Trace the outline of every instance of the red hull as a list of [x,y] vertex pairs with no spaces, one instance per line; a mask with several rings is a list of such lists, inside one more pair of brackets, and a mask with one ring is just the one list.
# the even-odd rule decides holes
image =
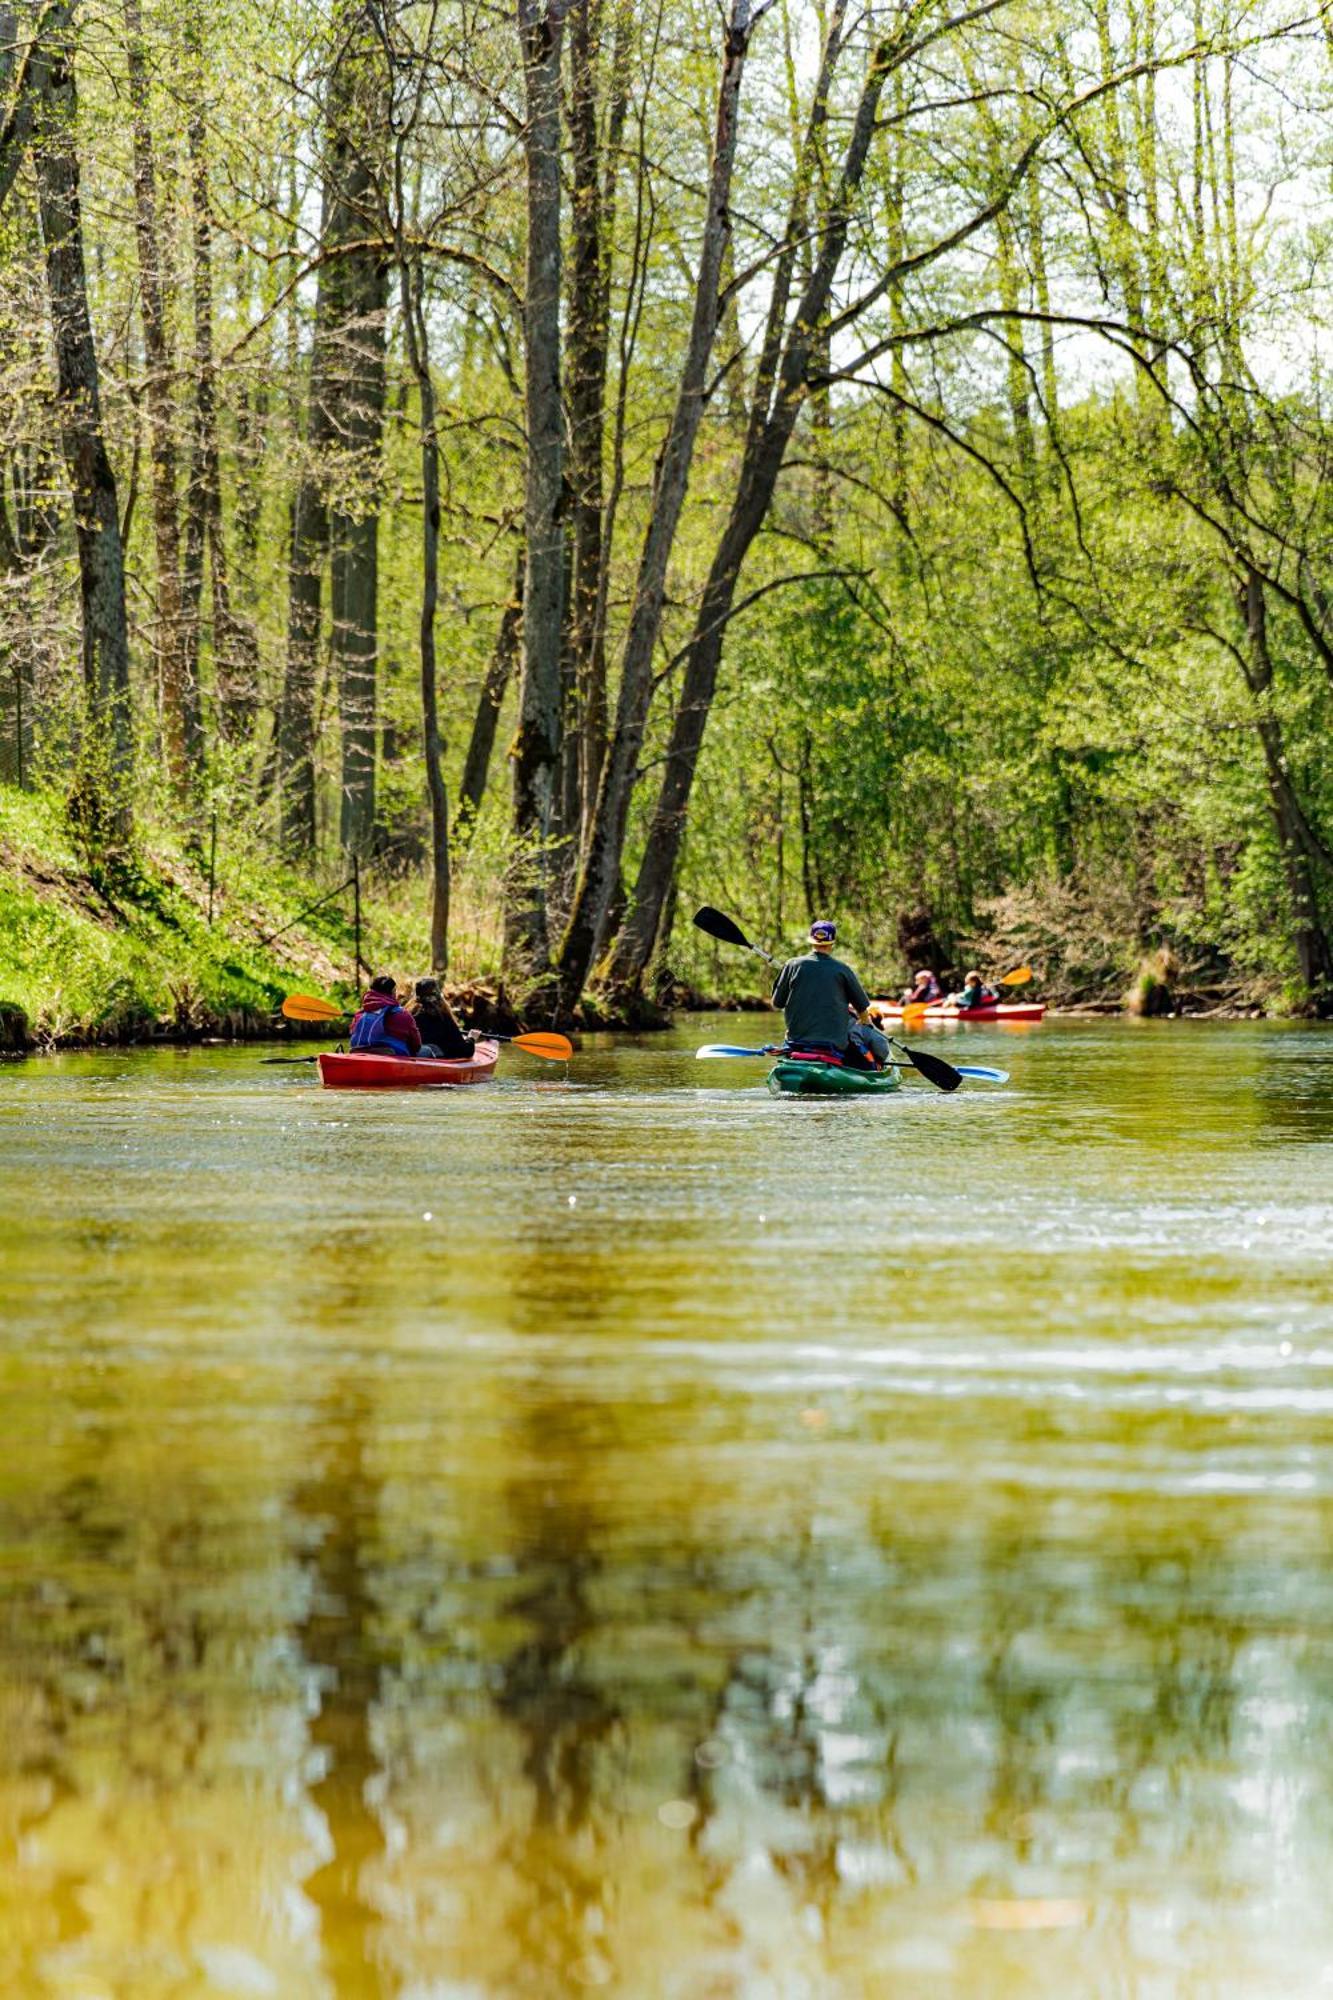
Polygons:
[[473,1057],[458,1060],[427,1058],[404,1059],[372,1052],[323,1053],[317,1058],[321,1081],[327,1088],[417,1088],[442,1085],[464,1085],[488,1081],[494,1073],[500,1048],[496,1042],[478,1041]]
[[[1046,1010],[1045,1003],[1004,1003],[961,1011],[956,1008],[940,1004],[927,1005],[922,1016],[923,1020],[992,1022],[997,1021],[1040,1021]],[[902,1004],[876,1001],[872,1004],[875,1013],[889,1020],[901,1020],[903,1013]]]

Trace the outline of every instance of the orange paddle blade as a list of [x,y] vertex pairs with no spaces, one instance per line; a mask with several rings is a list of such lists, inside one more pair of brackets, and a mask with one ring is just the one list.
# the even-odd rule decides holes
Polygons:
[[533,1032],[512,1037],[512,1045],[542,1059],[557,1061],[567,1060],[574,1054],[572,1042],[561,1034],[546,1032]]
[[1003,986],[1018,985],[1029,982],[1034,977],[1033,970],[1030,966],[1024,965],[1013,970],[1000,977],[998,984]]
[[904,1026],[910,1027],[922,1021],[925,1017],[929,1003],[909,1003],[904,1006],[901,1019]]
[[282,1003],[281,1013],[287,1018],[300,1021],[317,1022],[340,1020],[345,1018],[347,1010],[319,997],[299,994],[287,996]]

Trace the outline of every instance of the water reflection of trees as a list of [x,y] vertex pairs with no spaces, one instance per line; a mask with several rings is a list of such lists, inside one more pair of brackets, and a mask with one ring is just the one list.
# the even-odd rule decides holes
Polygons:
[[[202,1401],[165,1454],[154,1412],[121,1401],[58,1455],[0,1491],[0,1599],[1,1966],[16,1991],[40,1992],[38,1955],[65,1946],[107,1982],[129,1940],[193,1957],[219,1935],[282,1975],[284,1994],[371,1995],[448,1979],[496,1996],[664,1990],[668,1969],[701,1996],[779,1981],[892,1992],[903,1938],[929,1930],[946,1953],[943,1991],[970,1993],[966,1914],[973,1900],[1093,1895],[1100,1908],[1208,1907],[1217,1937],[1104,1924],[1098,1943],[1109,1981],[1148,1969],[1183,1994],[1185,1961],[1244,1965],[1249,1925],[1271,1924],[1278,1869],[1323,1849],[1333,1811],[1327,1770],[1333,1714],[1320,1664],[1333,1633],[1333,1585],[1318,1510],[1263,1498],[1073,1498],[900,1481],[833,1437],[777,1448],[794,1412],[737,1398],[697,1446],[699,1389],[562,1361],[548,1342],[527,1366],[344,1368],[242,1475]],[[298,1888],[320,1916],[318,1950],[273,1928],[282,1894]],[[1285,1926],[1270,1967],[1310,1965],[1322,1917]],[[291,1802],[302,1784],[322,1823],[317,1856]],[[686,1799],[693,1825],[662,1825],[659,1807]],[[12,1885],[42,1884],[40,1922]]]
[[380,1915],[372,1900],[373,1879],[387,1847],[382,1822],[371,1797],[381,1771],[372,1733],[383,1670],[372,1576],[378,1535],[380,1485],[368,1437],[373,1414],[361,1382],[334,1377],[317,1405],[311,1440],[312,1472],[293,1492],[293,1523],[306,1551],[309,1602],[296,1634],[319,1703],[308,1730],[316,1768],[307,1793],[324,1820],[324,1854],[320,1864],[304,1879],[303,1892],[319,1913],[323,1966],[333,1994],[374,2000],[386,1991],[379,1939]]

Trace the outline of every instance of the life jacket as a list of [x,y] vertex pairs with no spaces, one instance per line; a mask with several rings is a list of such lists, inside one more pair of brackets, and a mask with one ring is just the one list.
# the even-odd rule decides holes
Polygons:
[[357,1014],[352,1024],[349,1039],[349,1048],[359,1051],[375,1051],[409,1059],[413,1053],[405,1042],[389,1034],[386,1024],[386,1014],[392,1010],[392,1004],[386,1007],[369,1009],[364,1008]]

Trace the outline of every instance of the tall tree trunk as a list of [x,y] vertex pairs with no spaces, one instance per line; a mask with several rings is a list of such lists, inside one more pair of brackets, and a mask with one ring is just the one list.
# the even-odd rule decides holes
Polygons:
[[612,899],[618,889],[629,806],[651,700],[653,657],[660,629],[668,566],[685,497],[719,315],[719,289],[730,225],[730,190],[736,143],[739,96],[752,25],[750,0],[732,0],[724,41],[706,212],[690,334],[672,418],[654,474],[652,499],[622,660],[615,728],[603,767],[594,817],[559,964],[558,1003],[564,1013],[573,1007],[592,968]]
[[423,300],[422,265],[405,260],[399,265],[404,332],[409,365],[416,380],[420,402],[421,458],[423,489],[422,546],[422,582],[419,627],[420,674],[424,754],[431,819],[432,898],[430,932],[430,970],[439,977],[447,970],[450,878],[448,800],[443,776],[438,708],[435,620],[438,603],[438,555],[441,509],[436,405]]
[[524,313],[526,450],[525,533],[526,564],[518,727],[512,754],[514,855],[505,895],[505,959],[519,977],[541,977],[549,965],[546,850],[555,819],[561,750],[561,680],[564,588],[563,429],[560,382],[561,206],[561,45],[569,0],[517,0],[527,113],[525,136],[527,235]]
[[379,234],[371,161],[386,124],[379,46],[363,13],[343,4],[336,15],[337,55],[330,79],[320,245],[329,256],[321,268],[317,291],[304,464],[293,513],[286,669],[278,729],[284,848],[296,856],[313,854],[316,832],[315,740],[324,563],[333,546],[331,649],[337,662],[343,737],[340,837],[359,854],[369,848],[374,819],[376,667],[378,601],[377,514],[365,500],[376,475],[384,402],[384,349],[388,267],[381,252],[345,255],[345,246]]
[[1256,730],[1263,751],[1271,805],[1286,877],[1293,921],[1293,940],[1302,981],[1310,993],[1323,1001],[1333,1000],[1333,941],[1320,913],[1316,870],[1319,857],[1309,824],[1291,778],[1279,723],[1271,705],[1274,673],[1268,639],[1265,589],[1260,575],[1250,566],[1240,582],[1238,595],[1247,635],[1246,677],[1256,704]]
[[180,549],[170,354],[164,299],[164,277],[157,201],[155,161],[149,107],[149,84],[139,0],[124,0],[129,89],[133,118],[135,212],[146,367],[145,399],[148,413],[157,577],[157,646],[159,698],[166,765],[178,800],[187,804],[196,799],[204,762],[197,695],[192,700],[189,680],[190,662],[181,592]]
[[[694,778],[716,682],[725,635],[743,562],[768,512],[786,451],[808,391],[807,384],[833,285],[846,245],[854,197],[861,183],[874,134],[881,95],[896,60],[898,46],[891,36],[876,45],[857,105],[838,182],[821,221],[817,254],[793,312],[786,314],[792,262],[780,261],[752,403],[750,429],[730,513],[711,565],[692,634],[662,782],[626,921],[608,965],[614,983],[638,988],[651,958],[678,858]],[[827,92],[841,26],[841,8],[833,15],[810,127],[822,133]],[[796,244],[804,201],[799,172],[787,242]]]
[[[388,263],[378,249],[342,256],[337,267],[338,466],[329,508],[331,651],[339,694],[342,748],[340,834],[343,847],[364,857],[370,853],[375,819],[378,620],[378,481],[386,392]],[[346,31],[350,39],[335,72],[330,115],[332,153],[339,200],[333,240],[340,243],[375,238],[379,231],[376,155],[388,120],[380,46],[359,7]]]
[[462,859],[470,847],[487,782],[499,716],[521,648],[522,597],[524,584],[525,554],[519,550],[511,597],[503,610],[496,642],[480,689],[460,785],[453,848],[456,863]]
[[51,40],[47,86],[37,126],[36,162],[38,194],[57,371],[57,398],[64,454],[73,497],[81,587],[85,724],[74,801],[91,838],[124,842],[132,832],[133,736],[123,553],[116,482],[104,438],[97,357],[89,313],[75,131],[77,107],[72,29]]
[[623,0],[616,0],[605,145],[599,148],[598,66],[606,0],[574,0],[570,20],[571,75],[570,96],[573,184],[571,278],[568,293],[569,413],[569,475],[572,534],[572,584],[568,616],[575,682],[576,768],[581,840],[587,836],[605,754],[607,730],[606,655],[601,583],[604,554],[604,483],[605,405],[609,353],[611,241],[619,155],[628,101],[626,55],[629,38],[628,10]]

